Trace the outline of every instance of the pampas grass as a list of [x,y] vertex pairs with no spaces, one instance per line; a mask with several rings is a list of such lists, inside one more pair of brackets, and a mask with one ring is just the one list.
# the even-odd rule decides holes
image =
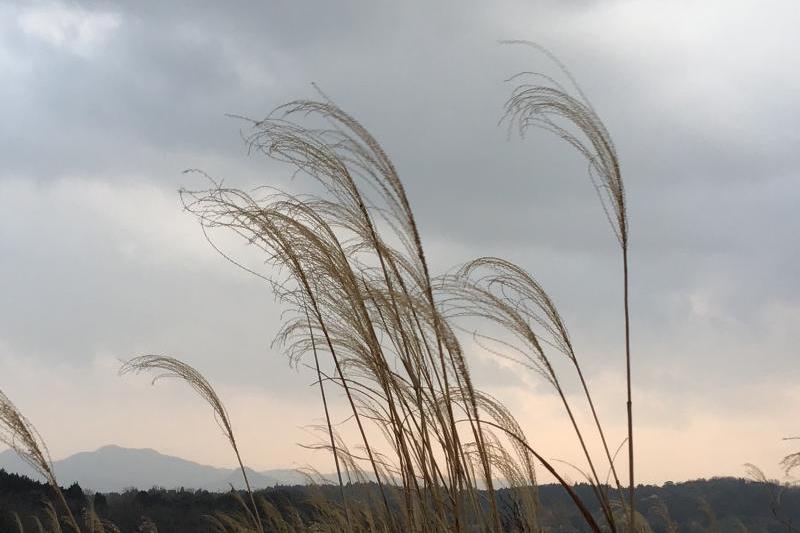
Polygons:
[[[494,488],[498,477],[513,488],[516,528],[522,531],[539,531],[535,463],[541,463],[567,490],[593,531],[604,529],[558,471],[527,439],[521,426],[500,402],[474,387],[458,320],[475,319],[511,334],[512,341],[483,336],[500,347],[493,351],[536,372],[556,389],[588,467],[587,478],[601,507],[604,527],[614,532],[620,528],[614,510],[619,504],[600,475],[600,465],[588,448],[572,404],[551,361],[552,350],[567,358],[575,370],[605,452],[604,465],[612,474],[618,491],[621,487],[601,423],[566,326],[552,299],[533,277],[519,266],[500,258],[480,258],[447,275],[435,278],[430,274],[418,227],[403,185],[390,158],[364,126],[330,101],[297,100],[280,107],[263,120],[246,120],[252,131],[244,136],[251,151],[288,164],[294,176],[305,176],[320,185],[323,194],[298,196],[271,189],[249,192],[227,187],[203,173],[211,188],[180,191],[186,209],[197,217],[210,241],[216,229],[232,231],[263,252],[266,263],[282,274],[277,278],[263,275],[290,312],[276,339],[296,365],[312,355],[330,443],[321,447],[332,453],[340,487],[351,472],[365,468],[378,484],[383,520],[392,531],[505,531],[508,525]],[[506,106],[506,118],[522,131],[533,125],[547,128],[577,148],[590,162],[590,172],[623,249],[627,346],[627,223],[624,191],[615,149],[602,122],[585,99],[573,97],[559,87],[524,84],[515,89]],[[344,395],[362,454],[355,455],[334,433],[326,390],[332,387]],[[630,390],[628,396],[631,498],[627,505],[630,532],[635,530],[633,496]],[[582,138],[556,123],[556,117],[576,125]],[[341,492],[345,518],[354,514]],[[248,269],[216,246],[233,264]],[[384,436],[376,441],[368,426]]]
[[[244,515],[216,514],[208,520],[219,532],[309,531],[386,532],[541,532],[536,468],[543,467],[565,489],[592,532],[625,530],[618,511],[628,514],[628,532],[647,530],[633,506],[633,451],[627,273],[628,231],[624,189],[616,151],[606,128],[575,83],[575,95],[548,77],[523,74],[505,106],[505,120],[523,133],[532,125],[554,132],[587,158],[590,174],[623,253],[630,497],[627,503],[621,497],[622,488],[597,409],[564,320],[553,300],[530,272],[505,259],[483,256],[437,278],[431,274],[419,229],[399,173],[385,151],[364,126],[330,100],[297,100],[279,107],[262,120],[244,119],[250,131],[244,136],[250,151],[287,164],[291,176],[303,176],[315,184],[320,194],[294,195],[266,187],[248,192],[226,186],[201,171],[209,186],[196,190],[181,189],[182,205],[196,217],[213,247],[234,264],[266,280],[288,311],[276,339],[292,363],[313,369],[325,419],[322,441],[310,446],[331,453],[341,501],[314,500],[314,523],[304,523],[297,513],[287,516],[252,493],[227,411],[208,380],[188,364],[166,355],[139,356],[125,363],[119,373],[154,373],[153,382],[165,377],[176,378],[191,386],[209,405],[233,449],[247,488],[248,502],[238,496]],[[538,374],[558,396],[585,462],[585,476],[602,511],[596,517],[553,461],[548,459],[502,402],[483,391],[472,381],[463,320],[481,325],[467,340],[489,345],[488,350]],[[34,429],[3,396],[2,426],[10,429],[5,438],[57,487],[44,446]],[[217,246],[212,238],[218,230],[232,232],[259,251],[273,271],[270,276],[254,271]],[[360,499],[345,491],[346,483],[374,481],[377,490]],[[566,394],[565,379],[577,379],[582,395],[577,401]],[[602,442],[604,455],[594,457],[587,443],[590,433]],[[591,429],[580,426],[576,412],[583,407],[591,413]],[[344,410],[332,411],[331,392],[344,400]],[[558,370],[553,358],[566,358],[569,376]],[[607,469],[615,483],[611,488],[601,475]],[[89,515],[89,531],[103,526]]]
[[[629,234],[625,189],[619,160],[614,143],[605,125],[584,93],[567,68],[550,52],[536,43],[524,41],[506,41],[506,44],[520,44],[534,48],[548,57],[568,80],[570,86],[565,86],[551,77],[536,73],[522,72],[508,80],[517,83],[506,103],[504,120],[511,126],[515,126],[522,137],[529,128],[538,128],[551,132],[572,146],[586,159],[589,176],[622,252],[623,280],[623,302],[627,398],[629,489],[629,529],[634,530],[635,505],[633,417],[632,404],[629,297],[628,268]],[[608,460],[613,464],[607,443],[603,437],[603,444]]]
[[[2,391],[0,391],[0,441],[13,450],[38,473],[43,476],[52,489],[64,512],[67,525],[75,532],[80,533],[80,529],[59,485],[52,467],[52,462],[46,444],[34,426]],[[53,530],[61,531],[61,517],[51,502],[46,502],[46,510]],[[17,516],[17,523],[20,523]]]
[[202,374],[189,365],[172,357],[160,355],[146,355],[133,358],[123,364],[119,371],[120,375],[132,373],[155,372],[152,382],[154,385],[158,380],[168,378],[179,379],[193,388],[212,408],[217,422],[227,438],[235,454],[250,500],[252,508],[244,507],[252,524],[259,533],[264,533],[259,513],[235,437],[230,420],[224,405],[211,385]]
[[[783,468],[786,475],[790,475],[792,471],[800,466],[800,452],[795,452],[784,457],[781,462],[781,467]],[[790,437],[783,440],[800,440],[800,437]]]

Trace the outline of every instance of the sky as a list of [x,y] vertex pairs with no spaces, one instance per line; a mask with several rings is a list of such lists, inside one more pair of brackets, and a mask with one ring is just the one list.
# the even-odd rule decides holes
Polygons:
[[[0,2],[0,362],[0,387],[39,429],[55,459],[108,444],[148,448],[209,464],[229,466],[235,462],[206,405],[184,386],[116,374],[121,360],[144,353],[167,353],[184,359],[210,378],[227,404],[245,461],[256,469],[312,465],[331,470],[330,458],[297,446],[317,439],[309,428],[323,419],[310,373],[292,368],[273,341],[282,313],[267,285],[230,265],[210,248],[193,217],[182,211],[177,189],[204,185],[199,177],[181,172],[195,167],[242,189],[267,184],[301,192],[307,184],[284,167],[247,153],[236,114],[260,119],[276,106],[297,98],[317,98],[312,82],[372,131],[393,159],[409,194],[434,274],[482,254],[509,258],[533,272],[557,303],[570,329],[612,443],[626,436],[620,252],[577,153],[542,131],[520,138],[497,124],[512,86],[503,80],[522,70],[558,74],[554,64],[531,48],[498,44],[507,39],[533,40],[554,52],[578,80],[615,139],[626,186],[630,225],[633,376],[638,481],[652,483],[745,473],[743,463],[754,463],[776,478],[780,458],[794,449],[781,438],[799,434],[800,364],[798,360],[800,192],[800,73],[792,63],[800,48],[800,12],[793,1],[694,1],[294,2],[267,2]],[[553,392],[537,378],[479,351],[470,361],[476,385],[505,401],[544,456],[576,462],[580,457]]]

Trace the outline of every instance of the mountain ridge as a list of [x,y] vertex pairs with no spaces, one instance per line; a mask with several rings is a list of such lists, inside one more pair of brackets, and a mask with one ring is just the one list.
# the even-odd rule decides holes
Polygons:
[[[98,492],[119,492],[132,487],[144,490],[154,487],[169,489],[202,489],[212,491],[228,491],[232,486],[237,489],[245,488],[240,469],[216,467],[161,453],[151,448],[127,448],[111,443],[92,451],[82,451],[53,462],[53,468],[60,484],[66,486],[77,483],[83,488]],[[304,484],[308,481],[303,474],[291,469],[273,469],[261,471],[245,468],[252,488],[257,489],[280,485]],[[8,472],[27,476],[32,479],[44,480],[38,473],[11,449],[0,452],[0,468]]]

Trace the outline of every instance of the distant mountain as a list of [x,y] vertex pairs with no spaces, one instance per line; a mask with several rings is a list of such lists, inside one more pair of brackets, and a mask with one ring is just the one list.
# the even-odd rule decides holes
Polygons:
[[[101,492],[118,492],[131,487],[146,489],[156,486],[167,489],[183,487],[187,489],[203,489],[211,491],[228,491],[231,485],[238,489],[245,487],[239,469],[218,468],[162,454],[152,449],[133,449],[110,445],[91,452],[82,452],[54,462],[54,470],[61,485],[66,486],[76,482],[83,488]],[[276,485],[292,485],[306,483],[306,478],[294,470],[280,469],[258,472],[248,469],[248,478],[253,488],[264,488]],[[0,451],[0,469],[27,476],[33,479],[42,480],[40,476],[12,450]]]

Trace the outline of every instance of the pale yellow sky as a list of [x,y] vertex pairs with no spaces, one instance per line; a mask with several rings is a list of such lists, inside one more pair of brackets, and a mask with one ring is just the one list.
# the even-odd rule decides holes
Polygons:
[[[184,383],[164,381],[152,387],[146,377],[116,377],[118,366],[113,358],[97,358],[85,372],[63,366],[47,368],[32,364],[18,365],[0,353],[0,375],[17,377],[4,388],[44,436],[54,460],[111,443],[133,448],[150,448],[208,465],[234,467],[234,459],[224,436],[215,424],[211,410]],[[692,398],[679,399],[635,388],[637,478],[642,483],[659,483],[717,476],[745,476],[744,462],[758,465],[769,477],[782,478],[778,461],[793,450],[792,443],[780,440],[796,421],[791,409],[762,410],[760,401],[776,405],[797,405],[800,401],[800,386],[779,391],[763,383],[741,390],[742,396],[750,399],[724,410],[697,409]],[[222,385],[217,390],[225,401],[246,463],[255,469],[315,467],[321,471],[331,471],[331,458],[322,452],[310,452],[297,445],[315,443],[319,437],[309,426],[322,423],[316,389],[310,386],[304,398],[287,400],[259,388]],[[504,402],[518,419],[531,443],[547,458],[584,465],[577,443],[556,395],[543,392],[534,393],[535,387],[490,387],[485,390]],[[626,433],[620,376],[601,374],[594,381],[592,386],[609,441],[615,449]],[[588,412],[578,410],[578,419],[589,435],[593,435]],[[602,453],[597,440],[589,437],[590,448],[599,458]],[[565,466],[565,473],[577,482],[580,474]],[[40,401],[44,393],[58,401],[48,404]],[[549,475],[540,468],[541,482],[551,481]],[[350,432],[350,442],[357,446],[357,434]],[[340,413],[345,412],[343,402],[338,402]],[[579,406],[580,398],[570,397]]]

